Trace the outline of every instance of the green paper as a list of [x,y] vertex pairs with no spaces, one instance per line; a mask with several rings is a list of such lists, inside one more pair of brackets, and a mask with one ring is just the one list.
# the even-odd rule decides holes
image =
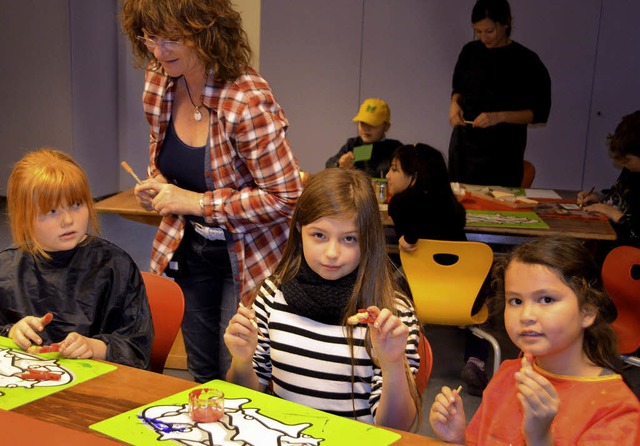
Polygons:
[[371,159],[373,144],[369,144],[365,145],[362,145],[354,148],[353,150],[354,158],[354,162],[363,161],[367,161]]
[[[116,366],[91,360],[83,360],[64,358],[58,353],[33,354],[27,353],[19,348],[10,338],[0,337],[0,409],[9,410],[47,396],[116,369]],[[62,375],[60,380],[39,381],[25,380],[17,376],[28,368],[59,373]]]
[[499,211],[477,210],[466,210],[466,226],[471,227],[476,227],[480,226],[489,227],[520,228],[531,228],[548,229],[549,227],[535,212],[529,211]]
[[[135,446],[160,445],[166,441],[183,439],[180,444],[199,445],[230,444],[265,446],[287,445],[286,439],[305,439],[291,441],[296,444],[327,446],[346,444],[376,446],[388,445],[400,438],[399,434],[364,423],[330,414],[282,399],[219,380],[214,380],[92,425],[90,428]],[[213,387],[225,393],[225,414],[219,421],[212,423],[194,423],[188,415],[188,394],[197,387]]]

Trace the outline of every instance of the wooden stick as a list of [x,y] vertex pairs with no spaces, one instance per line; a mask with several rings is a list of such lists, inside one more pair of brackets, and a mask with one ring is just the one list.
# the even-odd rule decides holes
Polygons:
[[142,182],[138,176],[136,174],[131,167],[126,161],[122,161],[121,164],[121,165],[124,169],[126,171],[135,179],[138,184],[142,184]]
[[[250,319],[251,324],[256,328],[257,332],[259,337],[264,338],[264,336],[260,330],[257,323],[255,319]],[[240,307],[247,308],[242,302],[241,300],[239,303],[239,305]]]

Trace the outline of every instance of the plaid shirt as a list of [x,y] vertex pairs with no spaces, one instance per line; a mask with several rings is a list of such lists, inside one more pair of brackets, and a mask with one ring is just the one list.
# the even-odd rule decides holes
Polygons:
[[[235,243],[229,254],[237,255],[238,273],[233,280],[240,285],[240,297],[247,301],[261,281],[269,276],[279,260],[288,236],[288,226],[296,201],[302,190],[298,163],[290,148],[285,134],[288,122],[283,111],[277,103],[266,81],[252,68],[234,81],[223,84],[214,80],[211,72],[205,86],[202,102],[210,111],[209,154],[210,170],[204,173],[209,190],[204,197],[204,218],[208,225],[227,229]],[[150,128],[150,162],[148,174],[154,176],[160,173],[157,166],[158,155],[168,129],[176,83],[160,69],[155,71],[149,68],[146,72],[143,106]],[[153,244],[151,271],[162,274],[183,237],[185,221],[184,216],[170,215],[163,218]]]

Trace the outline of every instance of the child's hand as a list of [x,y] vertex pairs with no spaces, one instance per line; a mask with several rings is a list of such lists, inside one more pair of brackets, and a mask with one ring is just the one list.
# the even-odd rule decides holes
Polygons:
[[407,243],[405,239],[403,234],[403,236],[401,236],[398,243],[399,245],[400,250],[408,252],[412,252],[416,250],[417,249],[417,245],[415,244],[411,244]]
[[380,310],[375,306],[369,306],[367,310],[379,315],[376,319],[370,326],[370,336],[375,355],[380,364],[383,371],[386,365],[404,363],[405,352],[409,329],[399,318],[395,316],[387,309]]
[[43,317],[30,316],[26,316],[12,326],[9,332],[9,338],[13,340],[18,346],[24,350],[27,350],[32,344],[41,345],[43,341],[42,340],[38,333],[42,332],[47,325],[52,321],[53,317],[52,313],[46,313]]
[[530,354],[526,354],[522,359],[522,367],[515,375],[518,392],[517,397],[522,405],[524,412],[523,429],[527,444],[552,444],[551,433],[551,424],[560,407],[560,400],[553,385],[544,377],[533,370],[532,365],[533,358]]
[[106,345],[103,341],[83,336],[76,332],[70,332],[67,336],[59,345],[59,353],[64,356],[69,358],[84,359],[89,359],[93,358],[98,359],[105,359],[106,353]]
[[235,315],[231,319],[224,335],[224,341],[233,358],[239,361],[251,361],[257,347],[259,330],[255,321],[255,311],[241,305]]
[[433,430],[439,438],[445,441],[464,445],[465,437],[466,419],[462,400],[459,394],[459,390],[453,390],[446,386],[444,386],[436,397],[430,411],[429,418],[430,424]]
[[349,151],[340,157],[338,162],[338,166],[342,168],[353,168],[354,164],[354,161],[355,157],[352,151]]

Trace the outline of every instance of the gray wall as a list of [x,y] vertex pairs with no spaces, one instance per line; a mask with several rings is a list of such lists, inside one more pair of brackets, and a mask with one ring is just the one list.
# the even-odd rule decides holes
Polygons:
[[[356,127],[351,121],[361,101],[368,96],[382,97],[389,102],[392,112],[392,125],[389,136],[407,143],[426,142],[446,153],[451,130],[447,122],[452,72],[462,45],[473,38],[470,15],[474,0],[447,1],[443,0],[329,0],[321,2],[301,2],[293,0],[264,0],[262,9],[261,70],[291,120],[290,139],[303,168],[313,172],[322,168],[326,159],[337,151],[347,138],[356,134]],[[607,157],[605,139],[623,115],[640,108],[640,35],[635,31],[640,5],[636,0],[510,0],[514,21],[512,38],[537,52],[548,68],[552,79],[552,112],[547,126],[530,129],[527,156],[537,167],[536,187],[572,189],[609,186],[619,174]]]
[[[351,120],[363,98],[376,95],[387,99],[392,108],[392,126],[389,135],[405,142],[425,141],[446,152],[450,131],[447,120],[451,73],[461,46],[473,37],[468,17],[474,0],[328,0],[320,2],[289,0],[263,0],[261,7],[261,69],[290,118],[290,140],[304,170],[318,171],[347,138],[356,134]],[[125,159],[143,176],[147,162],[148,131],[141,109],[142,71],[133,69],[128,45],[120,35],[117,20],[117,0],[0,0],[0,47],[4,60],[0,73],[1,103],[0,195],[4,195],[10,165],[27,150],[48,144],[71,152],[87,170],[96,197],[130,187],[134,182],[118,165]],[[515,22],[513,38],[536,51],[547,65],[553,79],[553,106],[548,126],[530,129],[527,156],[539,168],[534,186],[564,188],[605,187],[618,175],[606,155],[605,138],[623,115],[640,107],[640,64],[638,52],[629,50],[640,47],[640,35],[633,28],[640,13],[640,3],[635,0],[511,0]]]

